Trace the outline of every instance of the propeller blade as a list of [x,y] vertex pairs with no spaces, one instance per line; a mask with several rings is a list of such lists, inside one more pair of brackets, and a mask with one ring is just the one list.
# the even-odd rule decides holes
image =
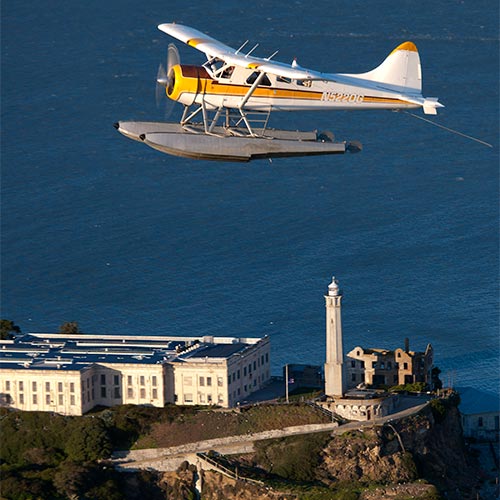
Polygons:
[[179,52],[176,46],[172,43],[170,43],[168,47],[167,60],[167,74],[170,74],[170,71],[173,66],[180,64],[180,57]]
[[[171,69],[180,63],[180,56],[177,47],[171,43],[168,47],[166,64],[166,68],[161,62],[159,66],[156,79],[156,90],[155,94],[157,107],[160,108],[162,104],[162,99],[166,98],[166,89],[170,82],[171,74],[172,76]],[[175,102],[168,99],[165,102],[164,117],[165,121],[169,117],[173,109]]]

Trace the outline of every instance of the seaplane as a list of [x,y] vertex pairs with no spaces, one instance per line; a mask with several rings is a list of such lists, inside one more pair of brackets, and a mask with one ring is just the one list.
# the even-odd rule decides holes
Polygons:
[[335,141],[332,132],[285,130],[273,129],[268,126],[271,112],[350,110],[403,110],[421,108],[424,114],[435,115],[443,105],[434,97],[422,97],[422,72],[419,54],[414,43],[407,41],[396,47],[379,66],[367,72],[359,74],[319,72],[301,67],[295,59],[290,65],[273,59],[277,52],[263,58],[253,55],[259,44],[247,49],[248,40],[236,50],[194,28],[174,23],[168,23],[157,26],[162,32],[205,54],[207,60],[200,66],[181,64],[178,48],[172,42],[168,47],[166,68],[161,64],[157,76],[157,85],[165,96],[184,105],[180,123],[124,121],[115,122],[115,128],[124,135],[165,153],[191,158],[224,161],[247,161],[266,158],[334,154],[361,151],[362,145],[357,141]]

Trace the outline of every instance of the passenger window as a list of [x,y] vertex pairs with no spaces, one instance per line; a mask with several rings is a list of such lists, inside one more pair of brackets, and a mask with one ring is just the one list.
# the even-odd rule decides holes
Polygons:
[[228,79],[232,76],[233,73],[235,68],[234,66],[230,66],[223,71],[221,75],[221,78]]
[[290,84],[292,80],[289,78],[281,76],[277,76],[277,81],[281,83],[283,83]]
[[298,86],[311,87],[312,85],[312,81],[310,80],[297,80],[296,83]]
[[[252,85],[257,79],[260,74],[261,73],[257,71],[253,73],[247,78],[246,83]],[[271,82],[267,76],[268,75],[264,75],[259,84],[259,85],[266,86],[271,86]]]

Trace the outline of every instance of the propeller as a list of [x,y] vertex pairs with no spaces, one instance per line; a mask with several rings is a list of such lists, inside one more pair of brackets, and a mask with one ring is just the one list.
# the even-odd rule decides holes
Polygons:
[[[180,64],[180,56],[177,47],[171,43],[168,47],[166,63],[166,69],[162,62],[159,66],[156,79],[156,103],[158,108],[160,108],[162,101],[166,97],[166,90],[169,85],[173,85],[173,73],[172,68],[176,65]],[[167,119],[170,115],[173,109],[175,102],[169,99],[165,100],[165,119]]]

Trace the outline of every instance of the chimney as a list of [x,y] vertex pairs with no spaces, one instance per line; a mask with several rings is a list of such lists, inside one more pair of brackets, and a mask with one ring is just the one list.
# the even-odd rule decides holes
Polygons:
[[408,353],[409,353],[409,338],[406,337],[405,340],[405,352]]

